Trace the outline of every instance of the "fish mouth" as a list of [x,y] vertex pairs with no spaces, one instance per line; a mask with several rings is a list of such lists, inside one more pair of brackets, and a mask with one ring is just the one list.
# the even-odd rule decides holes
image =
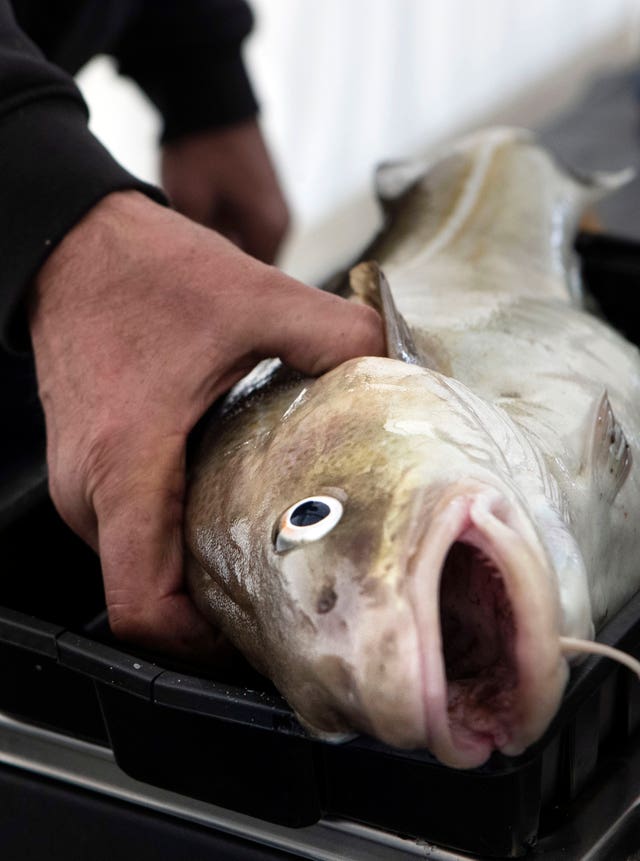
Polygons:
[[441,501],[409,564],[409,576],[420,657],[420,695],[422,703],[422,734],[427,746],[441,762],[456,768],[472,768],[483,764],[495,749],[512,756],[520,753],[541,735],[557,709],[566,681],[568,670],[559,645],[559,602],[552,571],[530,521],[517,505],[491,486],[455,487]]

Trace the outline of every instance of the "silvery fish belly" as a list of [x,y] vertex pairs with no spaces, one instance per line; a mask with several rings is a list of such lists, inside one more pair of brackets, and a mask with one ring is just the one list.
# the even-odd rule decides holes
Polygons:
[[399,748],[429,748],[442,762],[457,767],[477,767],[496,749],[514,756],[540,737],[558,708],[574,656],[563,637],[590,638],[640,585],[640,486],[636,467],[640,429],[640,353],[604,322],[583,310],[571,244],[582,209],[624,179],[602,175],[580,178],[563,169],[526,132],[510,129],[490,129],[465,140],[428,168],[389,164],[378,171],[378,193],[387,217],[387,225],[350,278],[354,295],[379,307],[385,321],[389,356],[353,359],[318,379],[300,379],[276,364],[263,366],[235,389],[212,421],[191,472],[186,519],[190,589],[200,609],[279,688],[309,730],[321,734],[364,732]]

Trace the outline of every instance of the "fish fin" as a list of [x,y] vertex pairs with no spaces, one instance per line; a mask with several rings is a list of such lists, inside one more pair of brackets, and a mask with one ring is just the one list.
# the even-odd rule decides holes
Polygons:
[[425,173],[425,165],[419,162],[411,161],[398,161],[396,162],[384,162],[377,166],[375,174],[375,187],[377,198],[385,211],[389,211],[412,188]]
[[632,463],[631,451],[623,430],[615,416],[606,390],[600,400],[598,406],[590,451],[587,456],[587,463],[592,467],[596,481],[599,483],[601,497],[612,503],[629,473]]
[[367,261],[360,264],[350,270],[350,285],[355,295],[367,304],[375,308],[381,315],[384,321],[387,349],[387,355],[391,358],[411,364],[423,365],[409,328],[406,322],[397,309],[387,280],[378,264],[374,261]]
[[374,262],[362,262],[351,268],[349,274],[350,288],[356,297],[382,314],[382,306],[378,280],[377,276],[378,264]]
[[577,183],[582,186],[590,202],[595,202],[630,183],[636,176],[636,170],[631,167],[612,172],[600,171],[582,172],[574,168],[564,167]]

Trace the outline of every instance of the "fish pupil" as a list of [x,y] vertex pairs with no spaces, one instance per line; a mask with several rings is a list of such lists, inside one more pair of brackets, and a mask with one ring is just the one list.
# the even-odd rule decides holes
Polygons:
[[290,515],[290,520],[291,524],[297,527],[309,526],[317,523],[326,518],[330,513],[330,508],[326,503],[319,501],[309,500],[298,505]]

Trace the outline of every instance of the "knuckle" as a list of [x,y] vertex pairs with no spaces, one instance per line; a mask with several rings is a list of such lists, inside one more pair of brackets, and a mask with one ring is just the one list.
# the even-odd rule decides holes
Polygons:
[[82,485],[83,501],[92,510],[97,511],[108,506],[110,501],[122,483],[128,447],[128,434],[126,428],[119,424],[110,423],[95,430],[87,437],[82,446],[78,462]]
[[[137,423],[103,428],[87,445],[83,459],[84,499],[102,525],[115,524],[123,529],[123,518],[135,518],[127,527],[127,534],[144,538],[145,530],[150,529],[149,510],[163,510],[163,519],[170,523],[179,519],[183,504],[185,473],[184,456],[187,434],[183,429],[167,431],[161,434],[154,428]],[[122,548],[130,546],[125,541]]]
[[90,496],[109,478],[110,468],[113,462],[116,445],[117,434],[107,429],[101,429],[88,440],[82,461],[82,467],[87,483],[87,490]]
[[72,528],[77,529],[76,524],[77,518],[76,513],[78,506],[78,501],[77,496],[70,485],[69,481],[66,481],[64,476],[50,470],[48,480],[49,494],[57,511],[62,519]]
[[84,538],[91,533],[95,525],[95,515],[101,502],[108,498],[122,473],[122,452],[126,450],[126,434],[122,425],[110,424],[65,434],[56,447],[50,446],[48,451],[49,493],[58,513],[68,525]]
[[76,445],[67,444],[55,451],[48,450],[48,484],[49,494],[58,513],[67,525],[83,538],[91,543],[95,524],[93,510],[87,500],[85,477],[81,459],[77,453],[78,449]]

